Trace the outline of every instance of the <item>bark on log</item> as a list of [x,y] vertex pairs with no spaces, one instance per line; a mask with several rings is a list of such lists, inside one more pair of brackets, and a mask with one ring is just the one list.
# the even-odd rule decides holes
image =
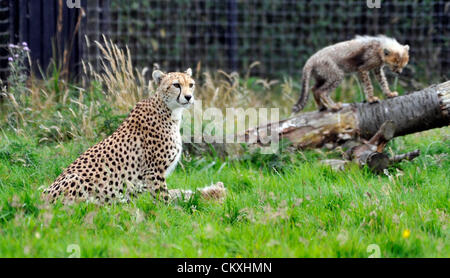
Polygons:
[[383,153],[384,148],[387,144],[393,137],[395,133],[395,125],[392,121],[388,121],[383,123],[379,130],[375,134],[369,141],[365,141],[356,146],[349,149],[346,153],[347,158],[356,162],[361,166],[367,165],[371,170],[377,173],[381,172],[389,166],[390,160],[387,154]]
[[[411,161],[420,155],[420,150],[415,150],[404,154],[396,155],[390,158],[384,153],[373,152],[361,157],[355,161],[359,166],[367,165],[369,169],[370,169],[377,173],[381,172],[388,167],[405,160]],[[347,165],[351,162],[351,160],[343,159],[327,159],[320,162],[325,165],[331,166],[331,168],[337,171],[344,170]]]
[[396,129],[394,136],[395,137],[449,125],[450,121],[449,115],[450,107],[450,81],[441,84],[432,86],[417,92],[386,100],[374,105],[366,103],[359,103],[355,104],[357,111],[357,116],[359,124],[359,129],[361,137],[366,139],[372,137],[374,133],[378,131],[379,127],[386,121],[390,120],[394,122]]
[[411,152],[406,153],[404,154],[396,155],[390,159],[391,164],[397,163],[403,160],[407,160],[411,161],[412,160],[420,155],[420,149],[419,151],[418,149]]
[[[275,123],[273,131],[277,132],[280,138],[287,138],[299,149],[321,147],[328,143],[341,144],[351,139],[356,140],[363,139],[368,140],[374,136],[380,128],[382,124],[388,121],[393,121],[395,128],[394,137],[450,125],[450,80],[440,84],[434,85],[420,91],[390,99],[386,99],[376,103],[358,103],[345,105],[343,109],[337,112],[326,111],[322,112],[310,112],[302,113],[288,119]],[[270,129],[273,123],[248,130],[242,135],[245,140],[255,135],[259,141],[267,142],[270,138],[265,131]]]

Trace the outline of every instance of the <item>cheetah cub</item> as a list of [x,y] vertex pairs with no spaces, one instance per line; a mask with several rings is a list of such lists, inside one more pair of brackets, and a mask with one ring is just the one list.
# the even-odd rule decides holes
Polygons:
[[[192,71],[189,69],[184,72],[178,72],[164,73],[158,70],[154,71],[152,75],[157,87],[156,92],[149,98],[139,102],[126,119],[112,135],[87,150],[69,166],[43,194],[45,200],[52,202],[60,198],[64,204],[83,201],[98,203],[107,203],[115,200],[122,201],[128,201],[129,197],[148,190],[154,197],[167,201],[183,198],[190,198],[193,192],[178,189],[168,190],[166,183],[166,178],[175,168],[182,152],[182,144],[180,132],[180,126],[182,110],[193,104],[195,83],[192,77]],[[226,190],[221,182],[214,185],[199,189],[200,195],[207,199],[224,197]]]
[[376,37],[368,36],[358,36],[354,39],[342,42],[323,48],[308,59],[303,69],[302,80],[302,90],[301,95],[292,110],[295,114],[303,109],[306,104],[308,99],[309,81],[312,76],[316,80],[315,84],[312,90],[316,104],[317,103],[319,111],[329,109],[336,112],[342,108],[342,103],[335,103],[330,99],[329,94],[338,87],[346,74],[358,72],[358,77],[362,80],[363,86],[367,101],[371,103],[379,101],[373,94],[373,87],[368,73],[373,70],[376,78],[380,84],[384,94],[389,98],[396,97],[399,93],[390,91],[383,69],[386,64],[394,73],[401,73],[403,68],[406,66],[409,60],[409,46],[399,44],[395,39],[380,35]]

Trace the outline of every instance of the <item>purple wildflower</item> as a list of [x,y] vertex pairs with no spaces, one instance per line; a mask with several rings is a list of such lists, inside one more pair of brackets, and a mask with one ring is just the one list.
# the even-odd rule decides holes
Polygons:
[[25,42],[22,42],[22,46],[27,47],[29,45]]
[[8,57],[8,61],[11,62],[14,60],[12,57]]
[[23,49],[24,51],[29,52],[30,50],[26,45]]
[[8,47],[11,48],[17,48],[17,46],[13,44],[9,44]]

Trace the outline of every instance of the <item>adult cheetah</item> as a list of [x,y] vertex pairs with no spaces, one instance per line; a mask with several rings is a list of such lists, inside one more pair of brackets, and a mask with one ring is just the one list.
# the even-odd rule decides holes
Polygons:
[[[178,72],[164,73],[158,70],[153,71],[152,77],[157,85],[157,91],[149,98],[139,102],[126,119],[113,134],[87,150],[69,166],[43,194],[44,199],[50,202],[61,199],[63,203],[86,201],[97,203],[106,203],[116,200],[128,201],[130,196],[142,192],[149,191],[155,198],[167,201],[177,199],[182,196],[189,198],[194,192],[176,189],[168,190],[166,183],[166,178],[176,166],[182,151],[180,128],[182,110],[190,106],[194,101],[194,91],[195,83],[192,77],[192,71],[189,69],[184,72]],[[199,189],[201,196],[205,198],[222,198],[226,192],[221,182],[215,185]]]

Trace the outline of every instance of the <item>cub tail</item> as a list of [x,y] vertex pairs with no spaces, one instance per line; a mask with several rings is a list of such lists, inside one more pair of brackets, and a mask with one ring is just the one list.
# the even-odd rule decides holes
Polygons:
[[312,68],[311,66],[305,65],[303,69],[302,76],[302,87],[300,96],[296,104],[293,106],[292,111],[293,113],[297,113],[303,109],[305,107],[309,97],[309,81],[311,76]]

